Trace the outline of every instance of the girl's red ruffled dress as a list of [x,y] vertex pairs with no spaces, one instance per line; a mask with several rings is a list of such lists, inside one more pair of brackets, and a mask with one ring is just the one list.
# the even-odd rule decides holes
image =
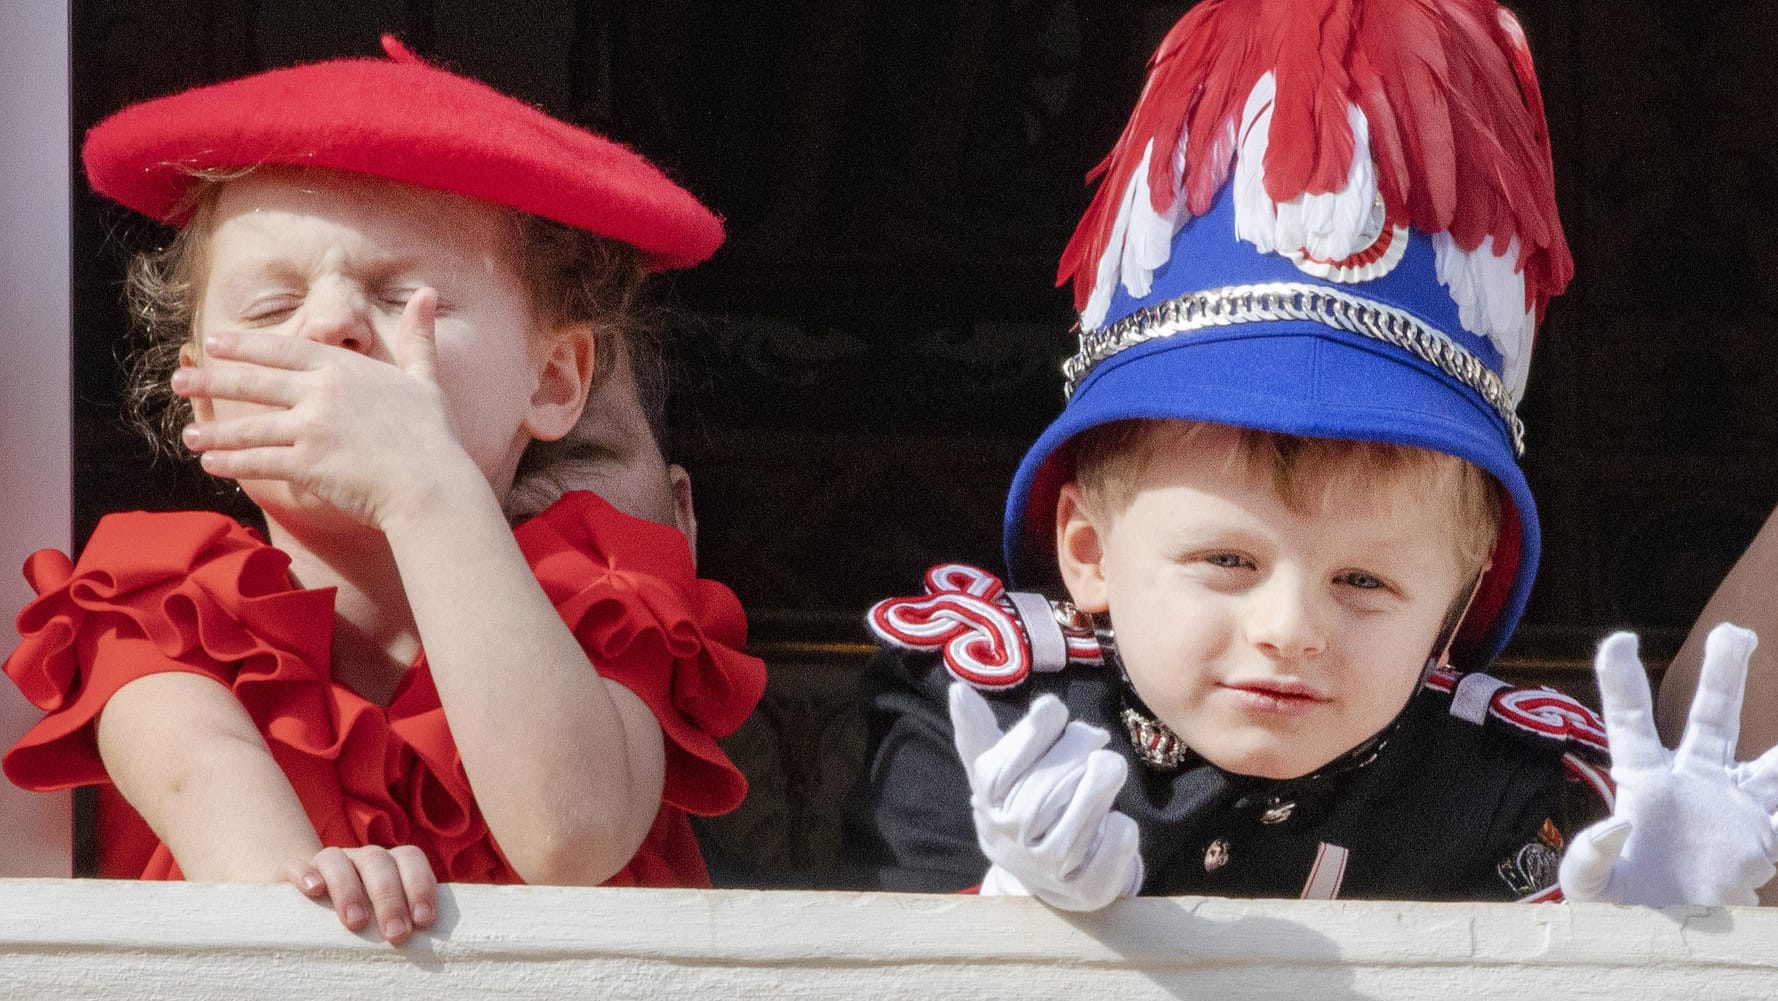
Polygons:
[[[415,844],[425,851],[441,881],[518,883],[479,812],[422,653],[386,707],[372,703],[331,679],[329,652],[334,621],[332,589],[299,590],[288,576],[289,557],[228,517],[208,512],[135,513],[103,518],[76,564],[55,549],[36,552],[26,564],[25,575],[39,595],[17,619],[22,641],[3,668],[28,699],[48,714],[4,756],[6,776],[27,789],[49,790],[109,782],[96,748],[95,720],[111,695],[132,679],[166,670],[204,674],[229,687],[256,722],[326,846]],[[735,808],[745,795],[746,781],[715,741],[737,728],[758,702],[766,680],[762,662],[744,654],[745,620],[736,596],[720,583],[696,578],[687,543],[677,530],[622,514],[596,495],[576,491],[519,527],[514,534],[543,588],[602,675],[626,686],[650,706],[665,734],[667,770],[661,812],[638,852],[609,885],[708,886],[708,878],[687,814],[715,815]],[[155,843],[141,878],[181,878],[165,844]],[[130,846],[113,843],[106,855],[129,856]],[[112,841],[121,825],[107,825],[100,836]]]

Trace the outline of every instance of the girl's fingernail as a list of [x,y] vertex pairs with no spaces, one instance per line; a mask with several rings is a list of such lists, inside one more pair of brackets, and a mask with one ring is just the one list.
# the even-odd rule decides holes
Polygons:
[[406,936],[409,930],[405,921],[397,918],[392,918],[382,923],[382,932],[385,939],[392,941]]
[[181,430],[181,437],[184,443],[189,447],[195,447],[201,442],[201,432],[193,425],[189,425]]
[[363,927],[369,919],[364,907],[358,904],[352,904],[347,907],[345,918],[348,928],[357,929]]
[[430,905],[422,903],[414,905],[413,914],[415,925],[422,927],[429,926],[434,919],[434,914]]
[[189,387],[191,380],[191,375],[189,370],[181,368],[175,371],[171,379],[171,387],[176,392],[182,391]]
[[203,340],[203,345],[206,352],[213,352],[219,350],[223,344],[222,338],[216,335],[206,335]]
[[311,893],[316,893],[323,889],[324,884],[321,878],[313,872],[304,876],[301,881],[302,888]]

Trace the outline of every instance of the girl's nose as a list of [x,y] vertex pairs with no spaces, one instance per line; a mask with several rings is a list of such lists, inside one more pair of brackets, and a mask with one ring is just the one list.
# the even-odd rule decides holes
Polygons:
[[1327,633],[1310,583],[1280,572],[1274,573],[1266,585],[1251,592],[1247,620],[1250,641],[1270,657],[1284,660],[1318,655],[1327,649]]
[[347,288],[319,286],[311,289],[306,301],[298,334],[309,339],[361,353],[368,353],[375,339],[370,306],[363,295]]

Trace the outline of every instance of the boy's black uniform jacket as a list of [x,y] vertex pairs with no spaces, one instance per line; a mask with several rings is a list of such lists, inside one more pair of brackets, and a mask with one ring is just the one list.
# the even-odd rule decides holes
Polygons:
[[[1451,692],[1423,686],[1379,745],[1346,756],[1311,777],[1280,782],[1233,775],[1194,758],[1175,772],[1158,771],[1139,760],[1120,717],[1125,702],[1116,668],[1072,663],[1058,672],[1035,672],[1015,689],[985,693],[1004,730],[1020,719],[1035,696],[1051,691],[1065,703],[1073,718],[1104,728],[1129,763],[1129,776],[1115,806],[1138,822],[1146,874],[1142,893],[1294,898],[1303,895],[1324,844],[1345,850],[1337,895],[1344,898],[1506,900],[1552,896],[1564,830],[1578,829],[1564,822],[1564,741],[1526,733],[1490,716],[1478,724],[1451,714]],[[865,701],[871,749],[868,766],[847,804],[843,851],[850,881],[869,888],[950,893],[978,885],[990,865],[977,846],[965,773],[953,743],[946,692],[953,680],[939,654],[888,649],[877,655],[865,677]]]

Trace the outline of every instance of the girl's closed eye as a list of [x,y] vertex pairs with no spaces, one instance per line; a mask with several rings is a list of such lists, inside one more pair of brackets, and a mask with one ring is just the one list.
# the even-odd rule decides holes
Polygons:
[[[422,282],[381,288],[376,294],[376,300],[382,308],[392,313],[399,314],[404,311],[414,295],[423,288],[432,288],[437,294],[437,286]],[[434,316],[442,316],[451,313],[454,305],[445,299],[441,293],[435,298]]]
[[378,292],[376,297],[378,302],[385,307],[398,312],[404,309],[420,286],[415,286],[402,286],[383,289]]
[[248,301],[240,311],[238,315],[241,322],[251,325],[269,325],[278,323],[292,315],[302,304],[303,296],[294,292],[282,292],[255,297]]

